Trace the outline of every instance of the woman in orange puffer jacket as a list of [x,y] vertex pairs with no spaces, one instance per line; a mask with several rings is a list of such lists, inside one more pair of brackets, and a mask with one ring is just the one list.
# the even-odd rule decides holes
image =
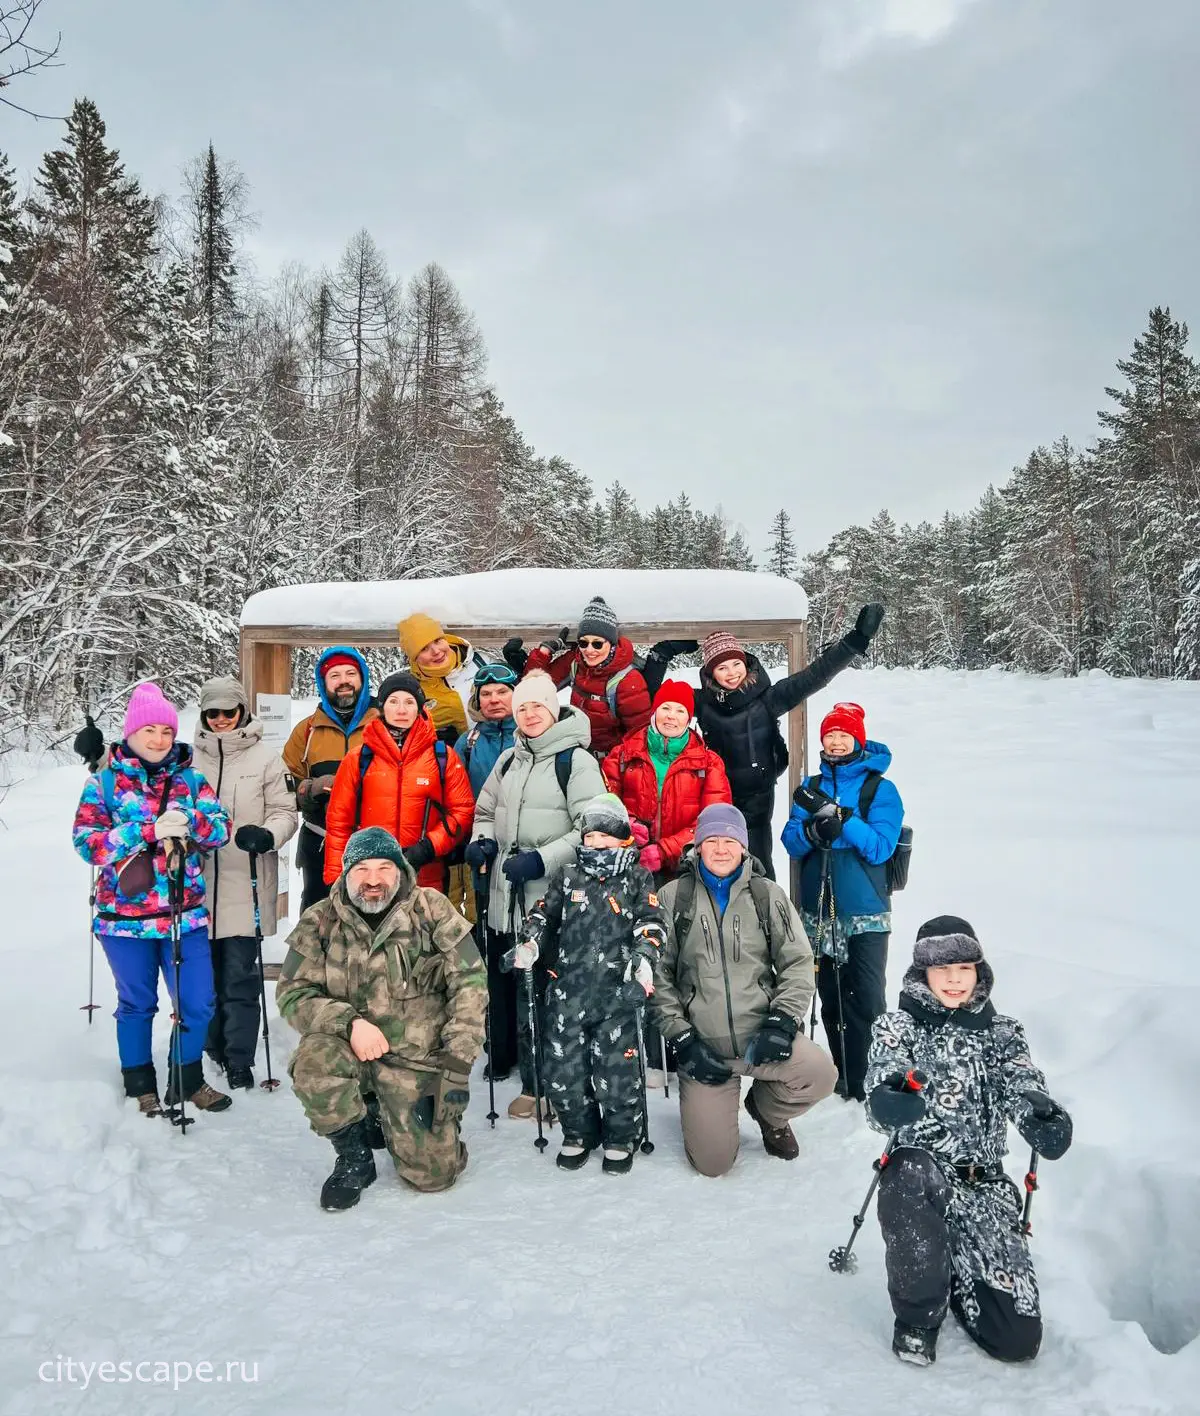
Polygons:
[[683,853],[692,842],[699,811],[715,802],[731,803],[731,791],[722,759],[706,746],[700,734],[688,726],[694,712],[694,691],[686,682],[667,680],[661,685],[653,701],[653,715],[649,725],[630,734],[604,758],[602,769],[607,785],[625,803],[641,853],[641,862],[662,883],[676,875]]
[[[377,700],[382,717],[367,725],[361,746],[347,755],[339,766],[331,793],[326,818],[325,881],[331,885],[341,873],[343,852],[350,835],[360,827],[381,826],[396,837],[420,884],[445,891],[447,880],[446,859],[470,836],[475,802],[467,772],[455,754],[437,743],[437,734],[425,708],[425,694],[411,673],[395,673],[383,680]],[[367,754],[365,772],[361,763]]]

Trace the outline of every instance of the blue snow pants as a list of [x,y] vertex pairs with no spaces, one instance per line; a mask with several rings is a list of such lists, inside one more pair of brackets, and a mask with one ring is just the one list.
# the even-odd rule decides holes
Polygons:
[[[173,1003],[175,999],[175,975],[170,938],[154,939],[100,935],[116,985],[118,1002],[115,1014],[119,1056],[122,1069],[146,1065],[152,1061],[152,1027],[158,1008],[158,981],[160,969]],[[216,1007],[211,957],[207,929],[187,931],[181,937],[180,999],[175,1011],[182,1017],[183,1029],[180,1041],[180,1061],[185,1064],[200,1059],[203,1053],[208,1026]]]

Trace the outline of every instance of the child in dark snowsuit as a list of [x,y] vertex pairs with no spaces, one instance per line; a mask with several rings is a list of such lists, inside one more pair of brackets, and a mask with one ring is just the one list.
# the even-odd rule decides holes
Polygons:
[[[928,921],[918,932],[912,966],[905,974],[898,1010],[879,1017],[874,1024],[867,1080],[869,1121],[878,1130],[898,1136],[879,1184],[879,1218],[885,1241],[889,1292],[896,1318],[892,1350],[903,1360],[924,1366],[934,1361],[938,1330],[950,1306],[969,1336],[989,1355],[1009,1362],[1036,1357],[1042,1334],[1038,1287],[1021,1222],[1021,1194],[1003,1170],[1009,1120],[1039,1154],[1052,1161],[1065,1153],[1072,1140],[1072,1119],[1046,1095],[1044,1075],[1032,1062],[1020,1022],[997,1013],[990,999],[994,978],[970,925],[960,917],[944,916]],[[905,1078],[913,1069],[928,1078],[920,1092],[906,1089]]]
[[582,842],[575,859],[552,877],[548,889],[526,919],[523,937],[511,954],[514,967],[529,968],[542,957],[550,977],[545,1010],[545,1063],[550,1101],[561,1122],[564,1138],[556,1164],[570,1171],[584,1166],[591,1151],[603,1143],[605,1172],[622,1174],[631,1168],[633,1151],[643,1129],[637,1009],[653,989],[653,968],[667,933],[651,875],[640,865],[626,810],[618,797],[606,795],[591,800],[581,817]]

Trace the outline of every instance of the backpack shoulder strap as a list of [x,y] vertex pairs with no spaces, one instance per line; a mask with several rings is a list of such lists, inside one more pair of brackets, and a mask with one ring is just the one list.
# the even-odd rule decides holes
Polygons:
[[465,746],[465,761],[464,765],[469,769],[471,760],[475,746],[481,733],[481,726],[477,724],[471,728],[466,737]]
[[860,791],[856,809],[863,819],[867,818],[880,784],[884,779],[884,775],[878,771],[872,770],[867,772]]
[[364,779],[367,770],[373,760],[375,754],[369,744],[365,742],[360,747],[359,765],[354,822],[353,830],[358,830],[361,824]]
[[694,920],[697,883],[695,871],[688,871],[680,876],[673,909],[676,937],[681,943],[690,931]]
[[507,773],[513,764],[515,754],[514,750],[510,749],[506,758],[500,765],[499,770],[499,777],[502,779]]
[[769,949],[773,950],[771,926],[771,898],[769,884],[765,877],[751,875],[749,882],[749,889],[760,928],[766,940]]
[[98,774],[102,797],[111,822],[115,821],[116,804],[115,799],[115,775],[111,766],[104,766]]
[[560,790],[565,799],[568,795],[568,788],[572,772],[574,755],[578,748],[567,748],[555,753],[555,773]]
[[445,781],[448,752],[447,744],[439,737],[435,742],[435,755],[437,763],[442,801],[445,801]]
[[616,720],[618,716],[617,711],[617,692],[620,684],[631,671],[633,665],[630,665],[613,674],[606,684],[605,695],[611,716]]

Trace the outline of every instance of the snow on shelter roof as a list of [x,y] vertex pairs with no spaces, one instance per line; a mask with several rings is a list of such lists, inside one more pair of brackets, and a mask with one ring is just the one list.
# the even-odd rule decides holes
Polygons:
[[447,627],[480,629],[575,625],[587,601],[598,593],[606,599],[624,626],[666,627],[691,624],[777,624],[782,628],[807,619],[806,591],[794,581],[765,573],[728,570],[657,570],[520,568],[442,578],[365,582],[337,582],[279,587],[250,596],[242,610],[241,623],[245,629],[281,628],[394,633],[396,622],[415,612],[427,613]]

